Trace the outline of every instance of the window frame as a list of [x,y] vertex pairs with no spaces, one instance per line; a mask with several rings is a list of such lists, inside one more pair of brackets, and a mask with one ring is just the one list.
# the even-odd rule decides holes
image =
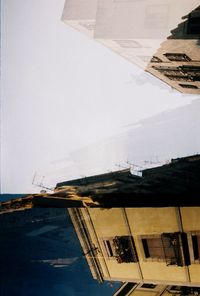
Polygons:
[[[200,264],[200,251],[199,254],[199,258],[197,259],[195,259],[194,248],[192,237],[195,236],[200,236],[200,231],[192,231],[187,234],[188,238],[189,250],[191,263],[194,264]],[[199,247],[200,249],[200,246]]]
[[150,257],[146,257],[146,256],[142,240],[147,239],[158,239],[158,237],[161,241],[161,235],[157,234],[149,235],[149,234],[147,235],[143,235],[139,236],[139,239],[141,248],[140,248],[142,252],[143,261],[148,262],[166,262],[165,258],[160,259],[162,258]]

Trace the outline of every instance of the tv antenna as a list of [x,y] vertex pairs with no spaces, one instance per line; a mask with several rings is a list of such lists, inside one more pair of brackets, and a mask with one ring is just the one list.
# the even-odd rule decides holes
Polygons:
[[37,173],[35,172],[32,182],[32,185],[42,188],[41,193],[45,193],[47,189],[48,190],[53,191],[53,188],[50,188],[44,185],[44,182],[43,184],[45,176],[42,176],[40,180],[37,181],[37,177],[36,179]]
[[131,166],[129,167],[134,167],[132,168],[137,167],[139,167],[137,168],[143,169],[143,167],[139,165],[132,163],[128,160],[125,162]]
[[144,164],[146,165],[150,164],[151,165],[156,165],[161,164],[161,163],[158,158],[158,156],[155,156],[154,161],[152,156],[150,160],[144,160]]
[[125,169],[129,168],[129,167],[119,164],[115,164],[115,166],[119,167],[121,169]]

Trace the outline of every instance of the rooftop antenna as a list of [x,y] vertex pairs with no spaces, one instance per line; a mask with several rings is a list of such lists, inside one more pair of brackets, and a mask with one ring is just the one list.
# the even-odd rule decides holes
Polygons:
[[160,164],[161,163],[158,158],[158,156],[155,156],[155,160],[152,160],[152,156],[150,160],[144,160],[144,164]]
[[130,166],[134,168],[135,167],[139,167],[137,168],[143,169],[143,167],[139,165],[132,163],[128,160],[125,162],[130,165]]
[[136,164],[131,163],[128,159],[126,163],[130,165],[131,173],[138,176],[142,177],[142,170],[145,169],[141,166]]
[[[116,166],[123,169],[127,169],[127,166],[126,166],[119,164],[115,164],[115,166]],[[129,168],[129,167],[128,166],[128,168]]]
[[36,179],[37,173],[35,172],[32,182],[32,185],[42,188],[41,193],[45,193],[47,189],[48,190],[53,191],[53,188],[50,188],[46,186],[45,187],[43,183],[45,176],[42,176],[39,182],[38,183]]

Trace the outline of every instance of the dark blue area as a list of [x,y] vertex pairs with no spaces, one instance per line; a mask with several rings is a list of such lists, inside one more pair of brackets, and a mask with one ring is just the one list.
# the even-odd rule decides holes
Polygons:
[[0,194],[0,202],[3,201],[4,201],[8,200],[22,197],[26,195],[27,194]]
[[[73,227],[69,217],[65,209],[33,209],[25,211],[12,213],[4,215],[0,215],[0,235],[1,239],[0,250],[0,296],[41,296],[48,295],[71,296],[75,295],[79,296],[90,295],[112,295],[119,286],[119,282],[113,285],[107,282],[100,284],[92,278],[91,274]],[[66,263],[63,267],[56,267],[55,262],[60,262],[59,259]]]

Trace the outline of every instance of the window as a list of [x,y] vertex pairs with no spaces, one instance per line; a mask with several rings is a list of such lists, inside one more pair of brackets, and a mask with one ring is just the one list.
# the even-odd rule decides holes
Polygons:
[[163,247],[161,237],[156,237],[158,238],[148,238],[142,239],[142,246],[143,244],[144,253],[146,258],[159,259],[165,259],[165,256]]
[[114,40],[117,44],[124,48],[141,48],[142,46],[137,42],[133,40]]
[[180,53],[165,53],[167,54],[163,54],[169,59],[167,60],[174,61],[191,61],[191,60],[186,54]]
[[173,293],[178,296],[179,295],[189,296],[194,295],[200,295],[200,288],[196,287],[179,286],[172,286],[169,288],[169,292],[172,293]]
[[195,85],[187,84],[179,84],[181,87],[191,89],[197,89],[199,88]]
[[175,292],[180,292],[181,286],[171,286],[169,290],[171,290],[169,291],[173,293],[173,292],[177,293]]
[[117,255],[117,254],[114,243],[113,239],[109,239],[102,241],[104,242],[104,246],[105,246],[108,257],[116,257]]
[[157,285],[151,284],[143,284],[141,287],[141,288],[154,289],[156,286]]
[[200,81],[200,67],[198,66],[188,66],[184,65],[182,66],[175,67],[159,66],[152,66],[152,68],[158,71],[162,74],[164,75],[171,80],[178,81],[189,81],[187,82],[196,81]]
[[125,296],[130,295],[130,294],[135,288],[136,284],[134,283],[127,283],[125,284],[121,287],[120,288],[114,295],[115,296]]
[[161,62],[163,61],[159,58],[155,56],[153,56],[151,60],[151,62]]
[[181,68],[184,74],[185,73],[189,75],[192,75],[196,77],[200,77],[200,67],[198,66],[194,66],[184,65],[182,66],[181,67]]
[[187,81],[191,81],[195,82],[196,81],[200,81],[200,76],[194,76],[196,75],[192,76],[194,75],[190,75],[186,76],[181,76],[179,80],[177,76],[177,79],[175,80]]
[[194,81],[193,77],[191,76],[176,75],[171,75],[165,74],[166,77],[171,80],[178,81],[183,81],[190,82]]
[[184,75],[186,76],[187,74],[183,72],[182,68],[180,67],[175,67],[159,66],[152,66],[152,68],[156,70],[165,75]]
[[174,232],[176,233],[164,233],[160,236],[152,236],[142,237],[142,244],[145,258],[149,261],[155,261],[153,260],[160,261],[165,261],[167,265],[174,265],[181,266],[188,265],[190,264],[189,251],[187,239],[187,235],[184,233]]
[[192,235],[192,243],[194,258],[194,260],[200,260],[200,234],[196,235]]
[[138,257],[136,251],[134,242],[132,237],[130,236],[117,236],[113,238],[107,238],[103,239],[103,242],[106,255],[111,259],[116,259],[118,263],[123,263],[138,262]]

